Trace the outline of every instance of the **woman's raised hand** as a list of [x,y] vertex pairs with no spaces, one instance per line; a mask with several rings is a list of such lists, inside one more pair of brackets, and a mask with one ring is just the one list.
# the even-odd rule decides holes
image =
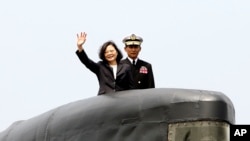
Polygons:
[[82,45],[85,43],[87,34],[84,32],[79,33],[81,34],[77,34],[77,46],[79,51],[82,51],[83,49]]

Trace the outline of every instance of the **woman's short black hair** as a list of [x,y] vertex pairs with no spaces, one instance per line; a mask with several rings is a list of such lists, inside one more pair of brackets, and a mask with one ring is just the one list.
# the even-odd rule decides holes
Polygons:
[[107,60],[106,60],[104,55],[105,53],[106,48],[110,45],[114,46],[114,47],[117,52],[117,55],[118,53],[116,60],[118,64],[123,57],[122,53],[118,48],[116,44],[112,41],[111,40],[106,42],[101,46],[99,53],[99,58],[106,63],[107,63]]

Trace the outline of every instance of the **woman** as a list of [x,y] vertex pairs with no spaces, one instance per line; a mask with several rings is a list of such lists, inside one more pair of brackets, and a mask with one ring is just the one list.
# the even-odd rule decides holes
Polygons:
[[88,57],[83,48],[83,44],[85,43],[87,34],[84,32],[79,33],[81,34],[77,34],[77,45],[78,49],[76,53],[82,63],[89,69],[94,73],[95,73],[99,81],[99,90],[98,95],[100,95],[113,92],[118,91],[133,89],[133,79],[131,71],[131,67],[127,64],[123,63],[125,64],[120,63],[120,61],[123,57],[121,52],[118,48],[116,44],[114,42],[110,41],[105,42],[101,47],[99,54],[101,61],[97,62],[97,63],[88,58]]

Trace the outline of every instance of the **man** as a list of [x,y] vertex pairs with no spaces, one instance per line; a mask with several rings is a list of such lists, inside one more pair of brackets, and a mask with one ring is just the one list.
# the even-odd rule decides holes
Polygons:
[[128,57],[126,59],[122,60],[122,63],[126,63],[131,65],[134,79],[134,85],[135,89],[140,89],[155,88],[154,77],[152,68],[151,64],[145,61],[138,58],[138,56],[141,50],[141,44],[143,41],[143,39],[141,37],[137,36],[134,34],[130,35],[132,36],[125,37],[123,40],[123,44],[124,42],[125,46],[124,48],[126,52]]

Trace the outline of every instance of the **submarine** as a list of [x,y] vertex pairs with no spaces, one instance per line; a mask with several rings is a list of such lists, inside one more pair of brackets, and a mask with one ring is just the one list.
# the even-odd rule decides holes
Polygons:
[[6,129],[0,133],[0,141],[229,141],[230,125],[235,123],[235,110],[232,102],[224,93],[216,91],[192,89],[166,88],[153,88],[151,89],[146,89],[121,91],[103,95],[96,96],[72,102],[58,107],[26,120],[16,121]]

